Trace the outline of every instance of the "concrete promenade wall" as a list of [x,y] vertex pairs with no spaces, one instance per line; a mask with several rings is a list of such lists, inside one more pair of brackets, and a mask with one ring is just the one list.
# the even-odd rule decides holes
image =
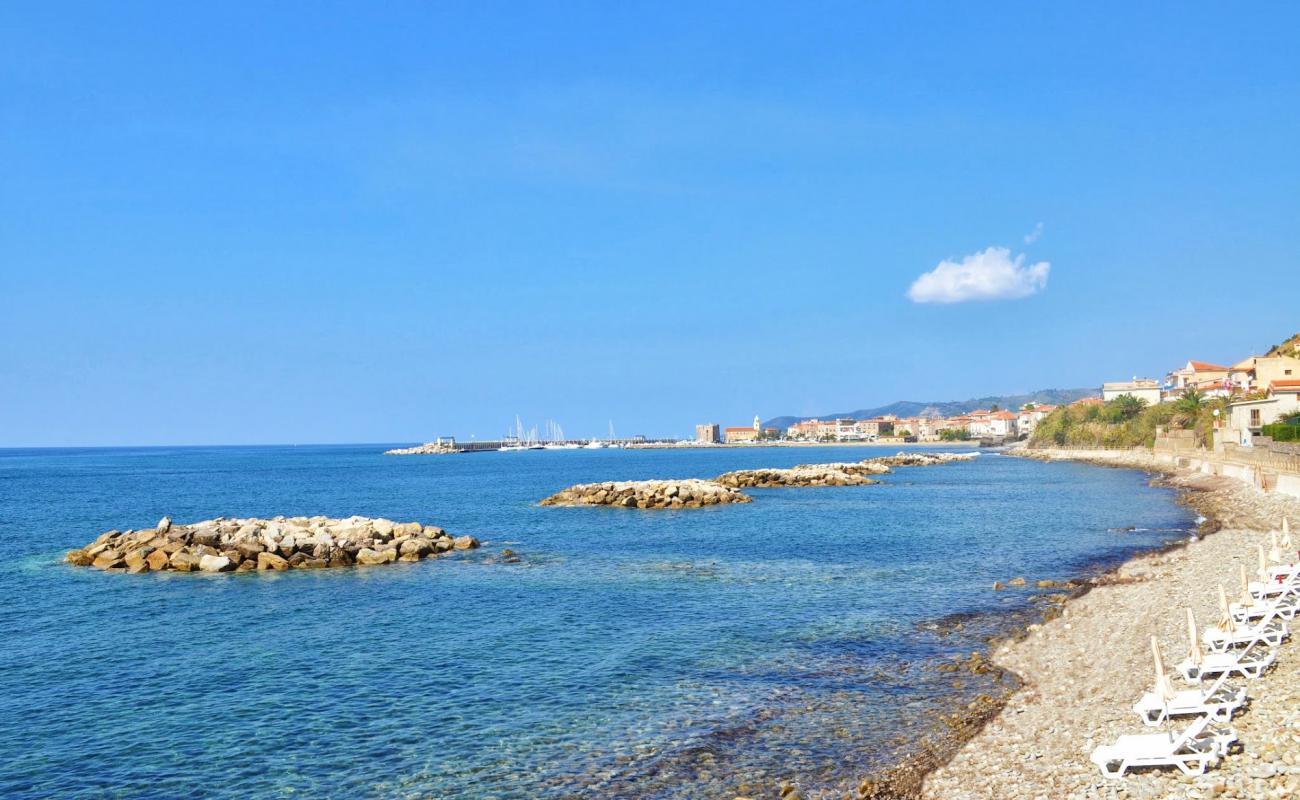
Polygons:
[[1158,440],[1155,448],[1056,448],[1031,451],[1034,456],[1056,460],[1080,460],[1159,470],[1183,470],[1234,478],[1265,491],[1276,492],[1300,498],[1300,456],[1285,452],[1277,452],[1261,447],[1244,447],[1226,443],[1216,450],[1184,448],[1181,442],[1164,444]]

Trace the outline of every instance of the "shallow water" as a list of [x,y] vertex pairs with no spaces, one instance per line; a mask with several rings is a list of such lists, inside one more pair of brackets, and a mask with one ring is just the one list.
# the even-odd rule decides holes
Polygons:
[[[751,490],[755,503],[679,511],[538,507],[535,501],[571,483],[613,479],[708,477],[730,469],[852,460],[893,452],[874,448],[547,451],[385,458],[375,446],[0,451],[0,610],[8,628],[0,655],[0,797],[455,797],[474,798],[721,797],[791,778],[812,795],[888,763],[934,727],[934,713],[987,688],[991,678],[965,675],[960,687],[932,664],[981,647],[987,625],[933,633],[923,623],[949,615],[1025,609],[1032,591],[989,591],[993,580],[1065,578],[1186,534],[1193,515],[1137,472],[982,455],[972,463],[897,470],[872,487]],[[280,515],[381,516],[434,524],[484,540],[485,548],[453,558],[378,568],[233,575],[120,575],[62,566],[60,556],[105,530],[149,527],[165,514],[179,520]],[[494,560],[506,545],[524,556],[518,565]]]

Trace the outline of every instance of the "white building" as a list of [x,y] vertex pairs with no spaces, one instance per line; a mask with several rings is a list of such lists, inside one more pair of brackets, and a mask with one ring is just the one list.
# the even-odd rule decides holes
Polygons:
[[1109,402],[1123,395],[1130,395],[1137,399],[1145,401],[1149,405],[1158,405],[1161,401],[1161,385],[1158,381],[1151,379],[1139,379],[1135,377],[1133,380],[1124,382],[1112,382],[1104,383],[1102,387],[1102,397],[1104,402]]
[[1236,442],[1249,445],[1251,436],[1258,434],[1263,426],[1275,423],[1284,418],[1300,413],[1300,380],[1273,381],[1270,385],[1270,396],[1263,399],[1238,401],[1230,404],[1228,426]]

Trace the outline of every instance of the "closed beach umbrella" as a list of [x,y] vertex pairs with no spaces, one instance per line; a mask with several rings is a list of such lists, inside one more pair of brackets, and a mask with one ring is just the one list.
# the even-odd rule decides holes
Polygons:
[[1189,659],[1193,665],[1200,666],[1203,659],[1203,654],[1200,640],[1197,635],[1197,627],[1193,611],[1188,607],[1186,611],[1189,641],[1190,642]]
[[1263,546],[1257,544],[1258,558],[1258,574],[1260,582],[1267,582],[1269,578],[1268,563]]
[[1226,592],[1222,584],[1219,584],[1218,591],[1219,604],[1221,615],[1219,626],[1223,631],[1230,633],[1236,630],[1236,624],[1230,612]]
[[1271,544],[1269,552],[1269,559],[1275,563],[1282,563],[1282,554],[1279,545],[1278,536],[1276,531],[1270,531],[1270,540]]
[[1156,680],[1154,692],[1166,702],[1175,698],[1176,693],[1166,672],[1161,653],[1156,636],[1152,635],[1151,642]]
[[1289,526],[1287,517],[1284,517],[1282,524],[1282,535],[1281,539],[1282,545],[1288,552],[1292,547],[1292,540],[1290,534]]
[[[1254,599],[1249,590],[1247,571],[1245,565],[1241,563],[1240,568],[1241,592],[1239,603],[1243,608],[1248,608],[1254,605]],[[1260,554],[1262,559],[1262,547]],[[1260,567],[1265,567],[1262,563]]]

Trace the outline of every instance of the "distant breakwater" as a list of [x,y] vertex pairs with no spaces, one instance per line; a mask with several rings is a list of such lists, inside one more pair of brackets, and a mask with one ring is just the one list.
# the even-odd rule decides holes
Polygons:
[[698,508],[723,504],[752,502],[752,498],[738,491],[715,482],[696,479],[660,480],[609,482],[574,485],[541,501],[542,506],[612,506],[643,509],[658,508]]
[[415,561],[479,547],[479,542],[472,536],[453,537],[441,528],[418,523],[356,517],[335,519],[319,516],[264,519],[213,519],[190,524],[174,524],[167,516],[151,529],[106,532],[84,547],[69,551],[64,558],[71,565],[135,574],[160,571],[193,572],[240,572],[361,566]]
[[752,498],[738,490],[745,488],[856,486],[876,484],[880,481],[868,476],[889,473],[894,467],[931,466],[974,460],[978,453],[899,453],[895,455],[855,462],[799,465],[791,468],[750,469],[727,472],[711,480],[696,479],[627,481],[575,484],[540,501],[542,506],[609,506],[640,509],[697,508],[722,504],[751,502]]

